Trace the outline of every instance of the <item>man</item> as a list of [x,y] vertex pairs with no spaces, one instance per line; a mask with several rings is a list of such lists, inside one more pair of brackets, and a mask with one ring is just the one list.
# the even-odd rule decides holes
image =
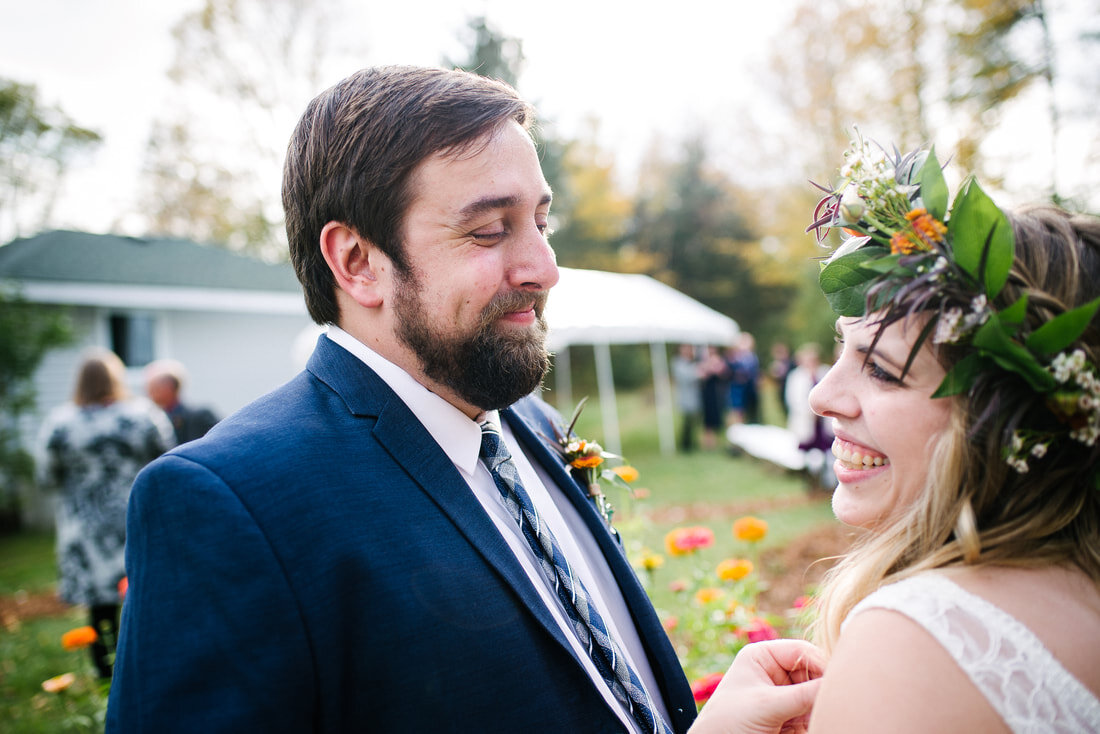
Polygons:
[[167,414],[172,424],[178,445],[204,436],[218,420],[214,413],[206,408],[193,408],[182,403],[181,394],[186,377],[186,371],[183,365],[176,360],[164,359],[152,362],[146,366],[144,373],[147,396]]
[[[508,86],[466,73],[404,66],[359,71],[310,103],[289,144],[282,192],[291,254],[312,318],[329,326],[302,375],[151,466],[135,482],[128,525],[129,588],[106,729],[112,732],[440,732],[602,732],[686,730],[696,713],[691,694],[665,633],[617,542],[547,441],[560,418],[532,394],[548,367],[542,306],[559,275],[546,236],[550,197],[529,133],[531,110]],[[559,567],[611,641],[580,629],[549,574]],[[522,518],[533,503],[539,522],[516,524],[517,482],[504,477],[495,448],[501,434],[523,489]],[[532,537],[545,540],[552,529],[554,563],[538,557]],[[616,652],[612,666],[602,664],[591,647]]]

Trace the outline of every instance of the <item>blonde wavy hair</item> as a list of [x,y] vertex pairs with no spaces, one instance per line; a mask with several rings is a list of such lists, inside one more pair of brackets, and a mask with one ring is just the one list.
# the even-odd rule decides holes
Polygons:
[[[836,645],[842,623],[856,603],[881,586],[930,569],[964,565],[1000,565],[1021,566],[1076,565],[1100,587],[1100,444],[1091,447],[1068,438],[1051,445],[1046,457],[1025,474],[1018,473],[1003,460],[1014,429],[1047,408],[1042,397],[1010,382],[1002,372],[980,376],[967,395],[952,397],[950,426],[932,441],[930,470],[919,500],[881,530],[863,536],[827,574],[820,590],[811,638],[828,651]],[[1016,239],[1016,258],[1007,285],[996,301],[1000,310],[1026,293],[1029,297],[1027,319],[1036,326],[1065,311],[1100,296],[1100,217],[1073,214],[1049,205],[1032,206],[1010,214]],[[1076,344],[1093,364],[1100,364],[1100,324],[1091,325]],[[946,369],[959,359],[949,346],[934,351]]]

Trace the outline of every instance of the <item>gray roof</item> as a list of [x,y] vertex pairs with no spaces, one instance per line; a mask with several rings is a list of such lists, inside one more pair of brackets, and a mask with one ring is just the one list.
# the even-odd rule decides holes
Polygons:
[[0,248],[0,279],[143,285],[286,292],[301,292],[291,264],[272,264],[222,248],[180,239],[145,238],[56,230],[16,240]]

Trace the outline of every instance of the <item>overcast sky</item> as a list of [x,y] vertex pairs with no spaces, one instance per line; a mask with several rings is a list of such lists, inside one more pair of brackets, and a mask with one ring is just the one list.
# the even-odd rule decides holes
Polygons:
[[[464,58],[467,50],[459,38],[470,17],[484,13],[501,33],[522,39],[526,62],[520,90],[538,105],[540,116],[555,121],[566,134],[577,133],[591,116],[600,118],[600,139],[630,166],[658,133],[678,138],[704,118],[720,116],[741,103],[752,90],[738,82],[746,60],[764,54],[767,37],[784,19],[790,0],[767,2],[687,0],[642,8],[632,3],[591,0],[560,0],[552,5],[499,0],[421,0],[405,2],[356,2],[364,15],[347,21],[361,26],[367,55],[361,65],[376,63],[440,64],[444,57]],[[37,85],[43,101],[59,105],[79,124],[102,132],[106,142],[75,175],[55,213],[59,225],[104,230],[133,197],[133,187],[152,118],[172,91],[164,76],[174,48],[168,29],[188,10],[202,5],[196,0],[0,0],[0,76]],[[351,67],[334,76],[330,84],[355,69]]]
[[[540,117],[554,121],[565,135],[577,135],[588,118],[599,118],[599,142],[615,153],[618,168],[630,170],[657,135],[677,141],[701,126],[736,136],[738,118],[761,103],[759,74],[793,5],[793,0],[686,0],[649,6],[606,0],[559,0],[551,5],[503,0],[350,0],[361,15],[347,18],[343,29],[361,33],[366,54],[355,67],[378,63],[439,64],[445,57],[463,58],[467,50],[459,37],[469,18],[483,13],[502,34],[522,39],[526,61],[520,91],[538,105]],[[79,124],[102,132],[106,143],[73,174],[55,213],[55,225],[105,231],[119,214],[132,206],[142,155],[154,116],[168,103],[172,89],[164,75],[175,47],[168,31],[187,11],[201,6],[200,0],[0,0],[0,76],[37,85],[44,102],[59,105]],[[1094,0],[1053,0],[1052,5],[1086,3]],[[350,67],[335,74],[324,86],[355,70]]]

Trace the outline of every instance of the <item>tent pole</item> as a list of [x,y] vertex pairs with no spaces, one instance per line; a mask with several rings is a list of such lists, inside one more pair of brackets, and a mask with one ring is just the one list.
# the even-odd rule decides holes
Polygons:
[[622,455],[622,450],[616,406],[616,399],[609,344],[605,343],[594,344],[594,353],[597,371],[597,380],[604,431],[603,443],[605,448],[612,453]]
[[658,423],[659,439],[661,453],[666,456],[674,454],[675,448],[673,407],[666,346],[665,342],[650,342],[650,348]]
[[570,349],[567,344],[554,352],[554,380],[556,396],[556,404],[559,412],[568,419],[574,409],[572,395]]

